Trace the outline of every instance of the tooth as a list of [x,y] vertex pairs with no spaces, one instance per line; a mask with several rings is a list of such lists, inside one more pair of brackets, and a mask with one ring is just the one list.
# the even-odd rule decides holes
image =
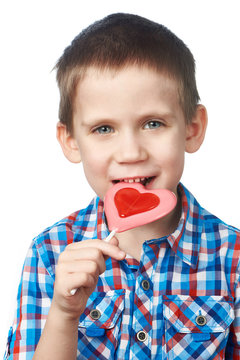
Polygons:
[[140,178],[137,178],[136,180],[135,178],[135,182],[138,182],[136,183],[140,182]]
[[135,181],[133,179],[129,179],[129,183],[133,183]]

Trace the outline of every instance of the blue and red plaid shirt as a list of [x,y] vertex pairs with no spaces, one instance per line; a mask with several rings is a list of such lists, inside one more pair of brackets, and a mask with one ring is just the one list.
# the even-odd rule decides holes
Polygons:
[[[94,293],[90,296],[86,308],[79,321],[77,359],[142,359],[168,359],[181,360],[196,359],[200,360],[240,359],[240,288],[239,284],[240,232],[209,213],[200,206],[192,195],[180,184],[178,189],[182,199],[182,215],[177,229],[167,237],[146,241],[143,245],[140,263],[129,256],[121,262],[109,258],[106,263],[106,272],[100,276]],[[104,239],[109,233],[105,220],[102,201],[96,197],[87,208],[71,215],[46,230],[34,239],[25,261],[18,293],[17,306],[13,327],[10,329],[5,359],[24,360],[31,359],[42,332],[51,303],[55,274],[55,269],[59,255],[69,243],[91,239]]]

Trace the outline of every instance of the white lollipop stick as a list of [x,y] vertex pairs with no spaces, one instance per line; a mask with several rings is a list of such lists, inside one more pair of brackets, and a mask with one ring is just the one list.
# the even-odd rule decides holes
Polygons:
[[71,296],[75,295],[75,294],[77,290],[78,289],[73,289],[71,290],[70,291],[70,295],[73,295]]
[[[117,229],[113,229],[111,232],[103,241],[109,243],[112,238],[113,238],[117,231]],[[78,289],[74,289],[70,290],[70,293],[72,296],[75,295],[75,294],[77,290]]]
[[118,230],[119,229],[113,229],[111,232],[103,241],[109,243],[107,242],[111,242],[110,241],[114,236]]

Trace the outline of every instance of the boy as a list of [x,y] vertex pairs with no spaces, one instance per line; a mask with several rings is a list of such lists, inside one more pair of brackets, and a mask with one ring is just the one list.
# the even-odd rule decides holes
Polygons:
[[[185,44],[165,27],[135,15],[113,14],[94,24],[82,32],[65,51],[56,66],[61,98],[57,136],[66,157],[73,163],[82,162],[87,179],[97,195],[88,207],[57,223],[35,238],[26,259],[18,295],[18,307],[13,328],[9,334],[9,359],[185,359],[240,359],[240,325],[239,258],[240,252],[239,231],[227,225],[203,209],[180,181],[184,165],[184,152],[196,152],[203,142],[207,124],[207,110],[200,104],[195,79],[194,59]],[[130,182],[141,182],[147,190],[165,188],[174,192],[178,200],[176,208],[166,217],[146,225],[118,234],[108,244],[102,240],[109,234],[104,214],[103,199],[107,190],[119,181]]]

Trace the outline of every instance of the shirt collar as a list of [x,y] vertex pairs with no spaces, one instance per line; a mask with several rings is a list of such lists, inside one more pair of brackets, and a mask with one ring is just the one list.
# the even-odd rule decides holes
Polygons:
[[99,197],[95,197],[88,206],[84,209],[80,210],[72,228],[74,233],[74,237],[73,241],[76,242],[84,240],[99,239],[104,239],[109,233],[105,218],[103,207],[103,201]]
[[[172,249],[184,262],[193,267],[196,267],[197,263],[201,240],[202,229],[203,225],[201,211],[201,207],[191,193],[181,184],[178,185],[178,193],[181,199],[182,205],[182,212],[178,226],[174,232],[167,237],[167,239]],[[88,207],[80,212],[81,216],[81,224],[78,222],[77,226],[78,230],[76,235],[79,236],[79,230],[81,233],[81,240],[92,239],[103,239],[108,236],[109,232],[106,222],[103,205],[103,201],[97,197],[95,197]]]

